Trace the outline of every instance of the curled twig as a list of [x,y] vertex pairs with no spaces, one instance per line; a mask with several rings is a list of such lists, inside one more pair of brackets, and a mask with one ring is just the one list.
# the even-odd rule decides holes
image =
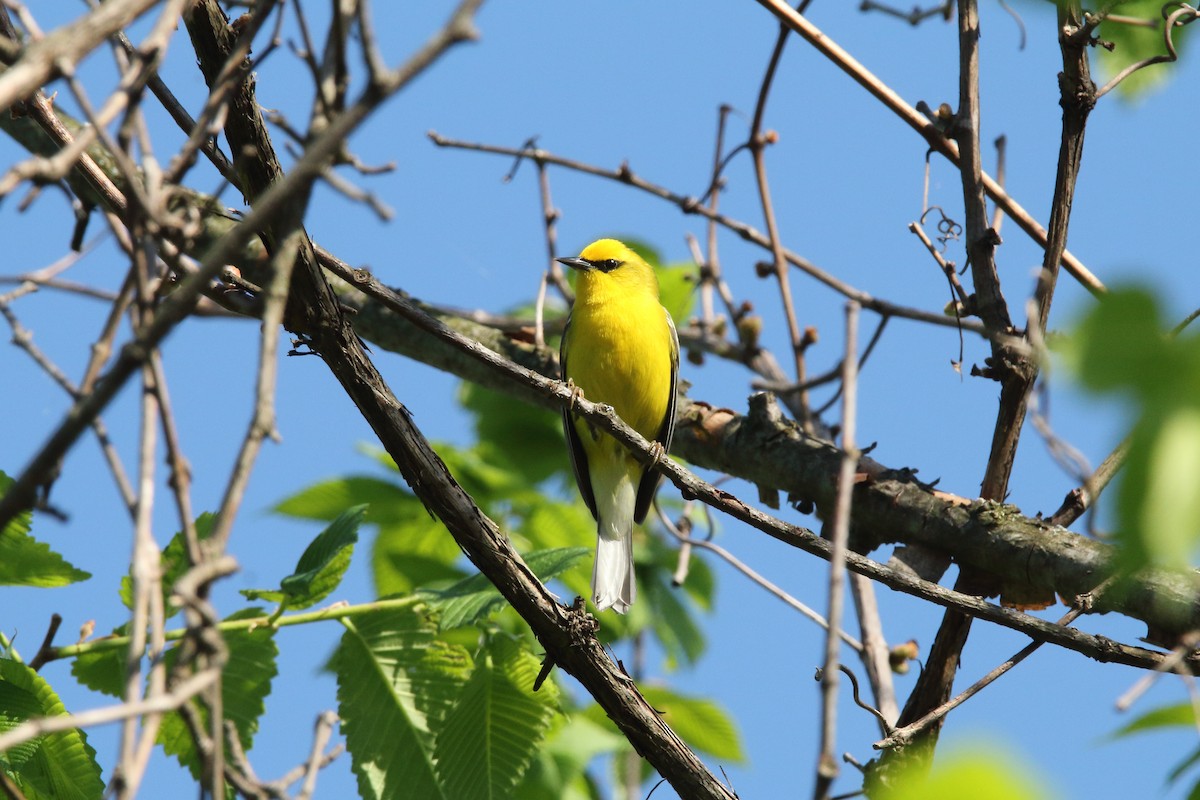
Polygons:
[[[1178,56],[1172,34],[1174,29],[1190,24],[1200,17],[1200,10],[1184,3],[1167,3],[1161,10],[1165,23],[1163,31],[1163,39],[1167,53],[1146,58],[1127,66],[1096,92],[1096,99],[1102,97],[1135,72],[1155,64],[1173,62],[1177,60]],[[1168,15],[1166,10],[1174,6],[1179,7]]]

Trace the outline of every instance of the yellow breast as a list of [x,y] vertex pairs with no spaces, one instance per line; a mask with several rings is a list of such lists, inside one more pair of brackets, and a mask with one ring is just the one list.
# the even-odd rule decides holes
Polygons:
[[673,389],[671,385],[672,341],[665,311],[656,297],[643,292],[630,295],[609,291],[590,292],[581,289],[574,307],[566,342],[567,376],[579,386],[588,400],[613,406],[619,416],[645,438],[653,440],[662,425]]

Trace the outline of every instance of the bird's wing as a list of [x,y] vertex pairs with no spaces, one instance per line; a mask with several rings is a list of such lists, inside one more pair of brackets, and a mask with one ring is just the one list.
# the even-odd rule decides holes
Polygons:
[[[590,479],[590,472],[585,451],[574,424],[574,419],[566,406],[562,410],[562,418],[565,437],[567,441],[571,464],[580,493],[594,518],[598,519],[597,507]],[[569,315],[560,345],[560,369],[563,380],[567,379],[567,345],[571,322]]]
[[[669,451],[675,427],[677,388],[679,364],[679,346],[677,332],[670,313],[663,309],[670,333],[671,341],[671,363],[669,385],[669,396],[667,408],[658,432],[654,438],[663,445],[664,454]],[[642,476],[637,489],[634,518],[636,523],[640,523],[645,519],[662,475],[657,469],[647,469]]]

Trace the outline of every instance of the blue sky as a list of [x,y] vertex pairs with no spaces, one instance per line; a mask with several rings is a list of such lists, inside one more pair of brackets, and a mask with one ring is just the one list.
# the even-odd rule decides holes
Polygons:
[[[507,185],[508,159],[434,148],[425,132],[515,147],[536,134],[543,149],[610,168],[627,161],[641,176],[683,193],[699,194],[708,179],[719,104],[735,106],[727,142],[744,137],[777,25],[756,3],[530,3],[487,4],[478,19],[481,41],[459,47],[384,107],[351,142],[366,163],[397,162],[395,172],[361,182],[397,211],[388,224],[326,189],[318,190],[306,224],[316,242],[422,300],[500,312],[534,296],[545,257],[535,173],[526,164]],[[945,281],[905,226],[920,214],[924,141],[799,39],[790,41],[765,118],[781,139],[766,155],[781,231],[787,246],[875,297],[938,310],[947,300]],[[1197,167],[1171,150],[1196,124],[1195,63],[1185,58],[1166,87],[1134,104],[1109,95],[1091,115],[1069,246],[1106,284],[1146,279],[1162,286],[1173,319],[1199,304],[1193,249],[1172,220],[1188,207]],[[1161,788],[1166,771],[1195,748],[1195,734],[1155,735],[1109,743],[1104,736],[1126,721],[1112,705],[1139,673],[1047,647],[952,715],[943,740],[946,753],[982,741],[1002,744],[1047,778],[1060,797],[1185,795]],[[694,669],[668,676],[674,686],[716,698],[738,719],[750,763],[724,767],[742,798],[808,794],[816,758],[819,702],[813,675],[824,641],[818,629],[717,562],[721,593],[709,627],[710,651]],[[859,440],[879,443],[872,456],[893,467],[916,467],[942,489],[974,497],[983,472],[996,404],[996,385],[954,373],[959,343],[955,332],[894,319],[861,378]],[[235,589],[267,585],[289,569],[315,529],[270,515],[271,504],[318,479],[374,469],[358,449],[371,433],[317,359],[284,359],[280,366],[279,445],[268,445],[255,472],[232,546],[243,567],[217,597],[235,609]],[[36,649],[52,610],[66,615],[61,642],[92,617],[104,631],[123,620],[114,589],[129,557],[128,524],[93,440],[84,440],[68,458],[54,500],[73,515],[67,524],[41,520],[35,532],[96,577],[80,586],[52,591],[5,589],[3,629],[28,656]],[[1008,190],[1043,222],[1048,214],[1059,135],[1053,12],[1044,4],[1018,3],[1030,36],[1022,52],[1016,25],[997,3],[982,7],[983,140],[1008,136]],[[201,320],[180,328],[165,345],[171,389],[193,466],[197,508],[215,509],[250,411],[257,328],[253,323]],[[843,3],[817,0],[809,17],[909,102],[956,102],[955,28],[935,20],[917,28]],[[685,234],[704,235],[701,220],[624,186],[556,169],[550,173],[563,255],[606,233],[637,236],[677,261],[686,258]],[[335,704],[333,680],[317,673],[339,633],[331,626],[281,633],[282,665],[252,757],[261,776],[278,775],[303,759],[314,717]],[[15,347],[1,349],[4,471],[19,472],[69,404]],[[41,346],[77,379],[107,309],[93,301],[44,291],[14,306]],[[413,361],[376,351],[383,373],[430,440],[469,442],[467,419],[453,404],[456,380]],[[62,197],[48,191],[22,215],[11,197],[0,210],[7,248],[5,274],[40,268],[64,255],[69,236]],[[726,521],[719,542],[804,601],[823,609],[827,565]],[[1122,436],[1123,408],[1080,395],[1059,370],[1051,375],[1051,422],[1096,464]],[[1052,512],[1072,485],[1029,429],[1019,451],[1010,499],[1026,513]],[[762,252],[723,232],[720,243],[726,279],[765,316],[765,341],[782,356],[785,331],[773,286],[752,276]],[[388,63],[398,64],[446,17],[449,3],[377,4],[375,15]],[[841,357],[842,299],[798,274],[793,286],[800,322],[822,332],[811,367],[822,371]],[[310,100],[293,57],[282,48],[259,70],[259,100],[300,123]],[[998,256],[1003,286],[1014,309],[1030,291],[1039,250],[1008,220]],[[927,649],[940,618],[938,610],[881,588],[885,631],[893,642],[915,638]],[[742,410],[750,390],[745,372],[711,363],[683,370],[693,398]],[[1012,632],[977,622],[960,672],[965,686],[1027,643]],[[742,155],[730,167],[722,211],[763,229],[749,160]],[[199,108],[204,89],[183,36],[174,39],[164,77],[191,109]],[[841,706],[838,749],[866,762],[876,736],[872,720],[847,702]],[[114,288],[125,267],[107,242],[68,273],[76,281]],[[106,418],[131,466],[137,430],[136,393],[126,390]],[[961,220],[961,193],[954,168],[934,157],[930,199]],[[1064,275],[1051,324],[1062,327],[1088,306],[1087,294]],[[167,796],[186,781],[170,760],[156,759],[145,796]],[[1112,615],[1080,622],[1086,630],[1133,642],[1145,631]],[[66,663],[45,672],[73,710],[105,702],[72,689]],[[99,52],[81,70],[96,98],[113,84],[111,58]],[[365,550],[338,595],[352,602],[370,598]],[[342,797],[354,786],[345,757],[322,776],[322,793]],[[1180,683],[1163,680],[1137,709],[1187,698]],[[150,117],[164,160],[179,138],[160,112]],[[82,11],[52,3],[34,12],[47,30]],[[115,757],[115,729],[91,734],[105,764]],[[175,527],[163,488],[156,533],[164,543]],[[968,337],[964,364],[981,363],[987,347]],[[200,167],[190,185],[210,189],[218,178]],[[21,153],[4,139],[0,156],[7,166]],[[902,698],[915,679],[898,678]]]

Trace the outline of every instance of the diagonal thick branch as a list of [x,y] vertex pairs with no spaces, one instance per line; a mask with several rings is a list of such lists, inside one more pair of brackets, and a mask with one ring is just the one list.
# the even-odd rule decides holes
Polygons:
[[[1066,598],[1077,598],[1096,612],[1116,611],[1177,632],[1200,626],[1200,610],[1193,602],[1200,593],[1200,573],[1147,570],[1136,575],[1121,592],[1108,592],[1093,603],[1086,595],[1112,568],[1115,558],[1112,547],[1020,515],[1015,507],[957,497],[934,491],[914,480],[909,472],[890,470],[864,456],[857,467],[863,479],[854,492],[851,535],[855,550],[867,551],[887,542],[919,543],[948,552],[961,563],[970,564],[1010,582],[1050,587]],[[743,477],[769,492],[785,491],[792,500],[811,499],[826,517],[833,508],[842,454],[834,445],[806,434],[781,414],[770,394],[754,395],[748,417],[681,397],[674,450],[693,464]],[[398,351],[478,383],[555,410],[571,399],[570,391],[546,376],[558,374],[551,351],[517,343],[500,333],[456,318],[437,319],[409,298],[380,284],[365,270],[353,270],[328,253],[317,250],[323,266],[378,301],[374,315],[382,304]],[[670,462],[660,467],[688,496],[696,496],[784,542],[820,557],[828,557],[828,541],[760,513]],[[852,553],[847,557],[850,568],[894,588],[1007,625],[1013,612],[907,576]],[[584,400],[577,400],[577,411],[650,460],[648,444],[606,412]],[[1048,633],[1041,620],[1021,614],[1022,621],[1037,620],[1033,628],[1012,626],[1040,637]],[[1104,660],[1107,647],[1085,649],[1058,642]],[[383,319],[368,320],[369,327],[383,326]]]

